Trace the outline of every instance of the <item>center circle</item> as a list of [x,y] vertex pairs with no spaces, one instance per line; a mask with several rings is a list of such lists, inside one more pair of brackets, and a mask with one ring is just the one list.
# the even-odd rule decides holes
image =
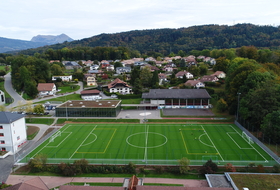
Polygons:
[[156,148],[162,146],[167,143],[167,137],[159,133],[151,132],[140,132],[131,135],[127,137],[126,142],[130,145],[137,148]]

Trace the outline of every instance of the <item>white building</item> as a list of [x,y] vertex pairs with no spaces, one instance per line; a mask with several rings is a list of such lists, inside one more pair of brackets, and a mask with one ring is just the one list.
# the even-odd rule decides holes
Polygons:
[[13,154],[18,152],[21,146],[25,144],[27,142],[26,125],[25,120],[25,116],[21,114],[6,112],[0,112],[0,151],[7,151],[13,153]]
[[0,90],[0,105],[4,105],[5,103],[5,96],[4,92]]
[[72,75],[67,75],[65,76],[52,76],[52,81],[56,81],[57,78],[61,78],[63,82],[64,81],[69,81],[67,82],[72,81]]
[[115,92],[122,94],[130,94],[132,93],[132,89],[131,88],[127,83],[123,81],[118,78],[116,79],[109,84],[108,83],[108,88],[110,93],[117,93]]

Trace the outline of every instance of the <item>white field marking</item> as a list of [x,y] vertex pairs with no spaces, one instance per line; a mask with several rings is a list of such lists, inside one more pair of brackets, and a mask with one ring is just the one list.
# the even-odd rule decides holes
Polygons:
[[74,154],[76,154],[77,151],[83,144],[92,133],[96,128],[97,126],[97,124],[87,136],[84,140],[79,146],[73,153],[70,158],[69,156],[69,160],[70,159],[72,158]]
[[[251,145],[253,144],[251,144],[245,140],[252,148],[253,149],[266,161],[264,162],[268,162],[268,161],[259,151],[255,149],[256,148]],[[236,129],[235,129],[230,125],[228,125],[232,128],[243,138],[241,134],[236,131]]]
[[[138,132],[140,133],[135,133],[127,137],[126,141],[128,145],[129,144],[131,146],[138,148],[147,148],[144,146],[138,146],[134,145],[129,142],[129,138],[130,138],[136,135],[141,134],[146,132]],[[163,137],[164,139],[165,137],[165,142],[161,144],[160,145],[147,147],[148,148],[156,148],[162,146],[166,144],[168,140],[167,137],[159,133],[152,132],[148,132],[151,134],[155,134]]]
[[205,134],[206,134],[213,145],[214,149],[215,148],[222,160],[223,161],[225,160],[223,158],[216,147],[211,139],[206,131],[202,125],[201,126],[205,132]]
[[202,133],[199,137],[199,141],[203,144],[207,146],[215,148],[214,147],[214,146],[206,144],[207,143],[202,142],[202,140],[200,138],[204,135],[207,135],[205,133],[203,134]]
[[144,156],[144,160],[147,160],[147,150],[148,148],[147,149],[148,145],[148,134],[149,126],[147,126],[147,132],[146,129],[146,125],[145,127],[146,137],[145,150]]
[[[57,147],[61,145],[72,133],[73,132],[62,132],[65,133],[69,133],[58,145],[54,146],[45,146],[48,147]],[[48,142],[48,144],[49,144],[49,143]]]
[[[47,146],[50,142],[47,143],[47,144],[34,154],[33,157],[30,158],[32,158],[36,155],[41,151],[42,151],[42,148],[43,150],[46,146],[47,148]],[[65,127],[66,128],[62,131],[60,132],[63,132],[71,126],[70,124],[69,126]],[[50,137],[47,139],[45,140],[48,140],[50,138],[52,138]],[[71,133],[72,133],[72,132],[71,131]],[[35,149],[34,148],[34,150],[35,150]],[[31,152],[32,152],[32,151],[31,150]]]
[[[236,134],[236,132],[227,132],[227,134],[231,139],[238,147],[240,149],[254,149],[252,148],[241,148],[237,142],[233,139],[229,133],[233,133]],[[237,134],[238,134],[238,133],[237,132]]]
[[82,146],[86,146],[90,144],[95,142],[97,139],[97,135],[93,133],[91,134],[95,136],[95,139],[92,141],[86,144],[82,145]]

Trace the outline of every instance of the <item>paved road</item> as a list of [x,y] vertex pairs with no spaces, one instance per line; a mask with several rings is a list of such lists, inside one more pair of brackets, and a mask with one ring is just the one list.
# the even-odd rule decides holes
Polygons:
[[18,106],[19,102],[22,102],[20,103],[25,104],[26,102],[26,100],[21,97],[13,88],[11,80],[11,73],[9,72],[8,74],[4,76],[5,78],[5,80],[4,85],[5,89],[10,96],[14,99],[13,103],[7,106],[6,108],[10,109],[11,108]]

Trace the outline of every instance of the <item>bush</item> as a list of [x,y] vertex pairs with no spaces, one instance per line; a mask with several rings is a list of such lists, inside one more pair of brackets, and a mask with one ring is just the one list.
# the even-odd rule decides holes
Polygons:
[[200,170],[200,173],[203,174],[212,174],[217,172],[218,168],[217,163],[216,165],[213,161],[212,163],[212,160],[208,160],[202,167]]

